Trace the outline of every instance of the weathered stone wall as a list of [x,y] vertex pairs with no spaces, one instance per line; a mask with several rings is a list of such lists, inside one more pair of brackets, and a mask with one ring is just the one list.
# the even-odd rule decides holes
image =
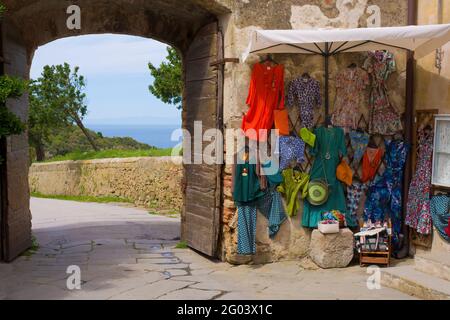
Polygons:
[[[416,66],[415,91],[415,106],[417,110],[424,109],[439,109],[439,112],[449,114],[450,112],[450,42],[441,48],[443,53],[442,60],[442,67],[440,71],[436,66],[436,54],[432,53],[423,58],[419,59]],[[447,0],[441,1],[442,5],[441,10],[438,5],[439,0],[418,0],[418,24],[422,25],[442,23],[450,23],[450,1]]]
[[[367,0],[330,0],[326,1],[312,0],[294,0],[272,1],[245,0],[232,2],[232,15],[222,17],[221,22],[225,35],[225,57],[240,57],[246,48],[252,31],[258,29],[297,29],[309,27],[343,27],[341,28],[376,26],[390,26],[407,25],[407,1]],[[298,259],[308,254],[311,231],[300,226],[302,211],[299,215],[284,223],[276,237],[271,240],[267,234],[267,221],[262,215],[258,215],[257,224],[257,254],[253,259],[253,263],[290,259]],[[252,65],[260,59],[254,54],[245,63],[225,65],[224,120],[225,128],[240,128],[243,113],[249,108],[245,105]],[[224,205],[222,243],[222,259],[237,263],[246,263],[252,261],[236,256],[237,237],[236,230],[229,225],[235,215],[236,211],[231,195],[231,161],[233,153],[233,140],[226,140],[227,165],[224,174]],[[322,56],[315,56],[284,54],[277,54],[274,59],[285,66],[285,85],[304,72],[308,72],[323,85],[324,72]],[[394,50],[398,71],[389,78],[390,99],[400,112],[404,112],[405,98],[405,79],[406,53]],[[334,96],[334,78],[337,72],[352,62],[362,65],[365,56],[361,54],[343,54],[330,59],[330,112],[333,112]],[[290,111],[292,119],[296,119],[298,111],[294,108]],[[367,102],[362,108],[363,114],[368,114]],[[378,11],[380,15],[373,15]],[[318,112],[315,119],[319,118]]]
[[[436,66],[436,53],[429,54],[425,57],[418,60],[416,65],[415,86],[415,110],[434,109],[438,109],[440,114],[450,114],[450,43],[448,43],[441,48],[442,52],[441,69]],[[418,0],[418,25],[445,23],[450,23],[450,1],[446,0],[441,1],[442,6],[439,8],[439,0]],[[431,249],[425,249],[424,247],[418,246],[411,251],[418,253],[429,252],[437,256],[446,256],[450,251],[450,244],[445,242],[434,229]]]
[[50,163],[37,163],[30,166],[29,181],[31,192],[37,192],[47,195],[65,195],[112,196],[124,198],[134,201],[135,205],[166,210],[180,210],[182,205],[181,181],[183,173],[182,166],[174,163],[170,157],[147,157],[143,158],[108,159],[79,161],[66,161]]
[[[6,139],[6,176],[7,208],[1,217],[4,229],[0,232],[5,232],[4,237],[3,249],[5,253],[4,260],[9,261],[28,248],[31,244],[31,218],[29,206],[29,194],[27,182],[29,152],[27,132],[22,134],[11,136]],[[2,44],[4,59],[9,62],[3,65],[4,73],[13,76],[28,78],[29,68],[27,61],[27,57],[26,46],[19,30],[12,25],[8,28],[2,28]],[[7,107],[18,116],[22,121],[26,122],[28,118],[28,97],[25,95],[18,99],[12,99],[7,102]],[[4,23],[8,23],[9,19],[5,19]]]

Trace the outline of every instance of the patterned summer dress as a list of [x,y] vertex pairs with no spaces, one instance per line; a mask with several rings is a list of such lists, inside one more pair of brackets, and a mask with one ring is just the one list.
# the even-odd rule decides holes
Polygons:
[[338,126],[344,128],[351,128],[356,129],[358,121],[361,115],[360,108],[360,99],[362,90],[369,84],[369,78],[367,72],[360,68],[347,68],[340,72],[336,77],[336,99],[334,109],[331,120],[334,126]]
[[289,87],[288,94],[287,102],[288,106],[292,106],[296,105],[300,106],[301,126],[310,129],[312,129],[314,125],[314,106],[321,106],[320,82],[312,78],[300,77],[291,82]]
[[387,218],[391,219],[393,227],[393,240],[394,246],[399,246],[399,236],[401,232],[402,193],[404,168],[410,147],[410,145],[402,141],[394,140],[385,140],[386,150],[385,154],[386,164],[386,169],[381,177],[380,176],[371,183],[368,190],[367,199],[365,203],[364,217],[366,221],[370,221],[375,222],[379,221],[383,222]]
[[408,197],[407,212],[405,223],[419,232],[418,233],[427,235],[431,233],[432,227],[432,221],[430,205],[431,177],[433,145],[433,134],[426,136],[422,133],[419,138],[419,155],[415,174],[410,186]]
[[392,53],[381,51],[376,51],[374,52],[368,52],[368,57],[364,64],[364,69],[366,69],[371,76],[372,86],[369,103],[370,108],[369,133],[373,134],[392,135],[402,130],[401,118],[399,114],[389,101],[388,90],[386,86],[386,82],[389,77],[396,69],[394,57]]

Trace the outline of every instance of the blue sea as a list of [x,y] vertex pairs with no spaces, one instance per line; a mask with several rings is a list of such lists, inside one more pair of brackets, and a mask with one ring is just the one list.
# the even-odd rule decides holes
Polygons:
[[169,148],[173,147],[179,143],[178,141],[171,141],[171,136],[173,131],[180,128],[179,126],[175,125],[97,125],[94,124],[86,126],[90,129],[97,132],[101,132],[106,137],[130,137],[142,143],[145,143],[160,148]]

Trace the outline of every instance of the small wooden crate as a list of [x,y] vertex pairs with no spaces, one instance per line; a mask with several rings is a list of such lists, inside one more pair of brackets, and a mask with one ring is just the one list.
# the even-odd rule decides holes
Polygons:
[[390,266],[392,249],[391,248],[391,235],[389,235],[388,238],[388,250],[386,251],[365,251],[361,249],[360,256],[360,266],[370,265],[374,264],[379,265],[384,265],[388,267]]

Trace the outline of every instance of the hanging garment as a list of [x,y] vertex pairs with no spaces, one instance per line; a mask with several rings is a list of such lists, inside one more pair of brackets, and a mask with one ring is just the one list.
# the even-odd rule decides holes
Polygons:
[[392,135],[402,130],[401,118],[399,113],[389,101],[388,92],[386,85],[386,83],[389,77],[396,69],[395,61],[393,54],[386,51],[377,51],[373,52],[368,52],[368,57],[364,64],[364,69],[366,69],[370,75],[372,86],[369,102],[370,111],[369,128],[369,133],[373,134]]
[[377,173],[378,169],[381,164],[384,153],[383,149],[379,148],[372,148],[368,147],[365,152],[363,158],[362,176],[361,181],[365,183],[373,180]]
[[279,136],[279,154],[280,170],[283,170],[289,167],[291,161],[295,161],[297,163],[301,163],[305,162],[305,142],[299,138],[294,136]]
[[280,194],[276,189],[279,185],[283,183],[283,177],[279,170],[274,174],[269,174],[272,164],[271,160],[261,165],[263,171],[267,176],[268,186],[268,190],[265,195],[258,203],[258,208],[261,213],[267,218],[269,223],[268,226],[269,236],[274,237],[277,233],[279,229],[281,224],[286,220],[286,212]]
[[307,194],[307,188],[309,180],[309,175],[305,173],[290,168],[285,170],[282,172],[283,178],[283,183],[279,186],[277,190],[283,195],[286,201],[287,205],[287,212],[289,216],[296,216],[299,208],[300,208],[300,202],[298,197],[299,191],[301,194],[301,198],[305,198]]
[[310,129],[312,129],[314,125],[314,107],[321,105],[320,82],[312,78],[300,77],[291,82],[289,86],[287,104],[291,107],[298,105],[300,109],[301,126]]
[[247,160],[243,163],[236,163],[233,169],[233,197],[238,209],[238,249],[237,247],[238,254],[246,255],[256,253],[256,247],[255,238],[256,232],[256,214],[257,216],[256,204],[257,200],[264,196],[264,192],[261,190],[259,177],[257,173],[257,165]]
[[358,225],[357,209],[360,207],[362,195],[366,192],[367,188],[367,185],[363,183],[358,182],[354,181],[353,184],[347,187],[347,207],[351,221],[353,225]]
[[257,210],[255,206],[244,206],[238,206],[238,236],[237,253],[241,255],[251,255],[256,253],[256,224]]
[[305,227],[315,228],[320,220],[322,213],[333,210],[337,210],[346,215],[346,220],[350,222],[349,226],[354,226],[348,214],[344,192],[341,182],[336,179],[336,169],[340,162],[339,155],[346,156],[348,151],[346,150],[344,132],[342,128],[334,127],[330,128],[320,127],[315,129],[316,139],[316,143],[314,148],[311,152],[315,159],[311,172],[310,180],[321,179],[326,179],[329,185],[330,195],[326,203],[319,206],[312,205],[308,202],[304,202],[304,210],[301,224]]
[[402,141],[390,140],[386,140],[386,169],[382,176],[375,180],[369,187],[364,213],[365,221],[378,222],[386,221],[387,217],[391,219],[393,228],[393,239],[394,245],[399,244],[399,237],[401,230],[401,223],[402,197],[403,175],[404,167],[409,149],[409,145]]
[[272,239],[278,232],[282,223],[287,219],[286,212],[283,205],[281,196],[274,186],[270,186],[265,196],[264,195],[258,203],[258,210],[267,218],[268,222],[268,228],[269,235]]
[[250,108],[243,118],[242,125],[242,129],[249,138],[253,140],[266,141],[269,130],[273,129],[274,119],[273,112],[277,109],[284,109],[284,68],[282,65],[270,66],[258,63],[253,67],[249,92],[246,103]]
[[409,190],[407,206],[407,213],[405,223],[418,232],[418,233],[427,235],[431,233],[432,229],[432,222],[430,204],[431,180],[433,145],[433,135],[431,134],[426,135],[422,133],[419,136],[419,145],[418,143],[419,152],[415,175],[414,176],[411,182]]
[[[281,224],[286,220],[286,215],[280,194],[276,191],[276,187],[284,180],[278,170],[275,174],[268,174],[266,177],[268,185],[266,191],[261,191],[261,179],[258,175],[257,165],[247,163],[241,164],[236,164],[234,171],[234,185],[233,196],[238,208],[238,254],[247,255],[251,255],[256,253],[256,231],[257,209],[269,220],[268,232],[270,237],[274,237],[278,231]],[[271,168],[271,161],[261,165],[263,172],[268,173]]]
[[432,220],[434,226],[438,232],[440,236],[448,242],[450,242],[450,235],[448,232],[450,228],[450,214],[449,209],[450,211],[450,197],[447,195],[437,195],[432,197],[430,207],[431,205]]
[[450,237],[450,219],[449,217],[447,228],[445,228],[446,235],[449,237]]
[[257,173],[257,164],[252,164],[248,161],[245,162],[241,164],[239,163],[235,164],[233,176],[233,199],[239,207],[240,204],[247,205],[253,202],[265,194],[261,189],[259,177]]
[[351,128],[356,129],[359,120],[361,116],[360,105],[362,91],[369,85],[369,78],[367,72],[360,68],[347,68],[339,72],[336,78],[336,96],[333,114],[331,120],[334,126],[338,126],[344,128]]
[[369,142],[369,136],[367,133],[354,130],[352,130],[349,134],[351,145],[354,152],[352,163],[353,168],[357,169],[362,159]]

